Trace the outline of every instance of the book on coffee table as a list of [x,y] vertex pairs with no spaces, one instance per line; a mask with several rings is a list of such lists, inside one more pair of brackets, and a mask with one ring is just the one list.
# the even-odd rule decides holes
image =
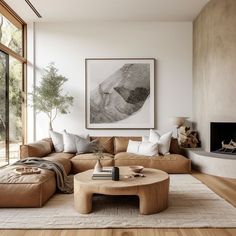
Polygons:
[[92,179],[112,179],[112,167],[103,167],[102,171],[98,171],[94,170],[93,172]]

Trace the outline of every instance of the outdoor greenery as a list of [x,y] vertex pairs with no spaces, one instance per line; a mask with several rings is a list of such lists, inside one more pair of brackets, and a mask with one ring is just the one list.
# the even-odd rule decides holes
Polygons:
[[0,53],[0,141],[4,139],[5,139],[5,135],[6,123],[5,118],[6,120],[5,105],[5,86],[5,61],[4,54],[2,53]]
[[58,74],[58,70],[55,66],[53,62],[45,69],[45,73],[43,74],[41,82],[39,86],[35,86],[34,93],[32,94],[33,98],[33,105],[37,113],[38,112],[42,112],[46,114],[48,116],[49,120],[49,126],[51,130],[52,128],[52,124],[55,119],[59,113],[64,114],[70,113],[69,112],[69,107],[72,106],[73,102],[73,97],[62,93],[62,88],[64,84],[64,83],[69,80],[67,78],[63,76]]
[[9,135],[10,141],[12,141],[16,142],[21,141],[22,137],[22,63],[17,60],[11,57],[9,59],[9,67],[10,65],[9,72],[9,120],[10,118],[9,127],[10,132]]
[[[10,137],[10,141],[20,141],[22,138],[22,123],[21,118],[22,114],[21,109],[22,75],[22,64],[17,60],[9,56],[9,76],[8,87],[6,87],[6,72],[8,69],[6,63],[6,54],[0,52],[0,141],[5,140],[6,136],[6,91],[8,92],[9,98],[9,119]],[[14,51],[19,54],[23,53],[22,52],[22,30],[17,28],[8,20],[4,16],[0,15],[0,42]]]
[[16,26],[12,24],[9,20],[2,15],[0,13],[0,42],[14,51],[19,54],[22,55],[22,30],[17,28]]

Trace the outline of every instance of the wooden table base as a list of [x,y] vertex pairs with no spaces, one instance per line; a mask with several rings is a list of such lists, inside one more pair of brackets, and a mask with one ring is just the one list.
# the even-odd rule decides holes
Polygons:
[[[137,195],[140,200],[140,214],[154,214],[164,210],[168,207],[169,180],[168,173],[162,172],[166,174],[165,178],[159,178],[158,174],[155,181],[151,180],[149,182],[148,176],[143,178],[138,177],[133,181],[123,181],[121,180],[118,182],[107,180],[95,180],[84,183],[80,178],[75,178],[74,185],[74,202],[75,208],[79,213],[84,214],[89,214],[92,210],[92,200],[93,194],[116,195]],[[90,179],[91,177],[91,170],[90,172]],[[140,181],[140,184],[136,184]]]

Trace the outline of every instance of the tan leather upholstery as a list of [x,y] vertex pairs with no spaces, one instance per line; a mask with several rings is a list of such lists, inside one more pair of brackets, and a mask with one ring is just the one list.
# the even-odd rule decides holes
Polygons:
[[[81,154],[76,156],[71,159],[72,167],[72,173],[77,173],[81,172],[94,168],[95,165],[97,161],[97,157],[92,153],[88,153],[90,154]],[[101,161],[101,164],[104,166],[113,166],[114,164],[114,160],[113,155],[106,153],[104,153],[104,157]]]
[[178,139],[176,138],[171,138],[170,149],[170,153],[173,154],[180,154],[181,152],[181,150],[178,143]]
[[[56,181],[54,172],[47,170],[42,170],[40,175],[28,175],[22,176],[14,174],[11,170],[17,166],[10,166],[0,171],[0,207],[40,207],[56,192]],[[141,141],[142,137],[92,137],[91,140],[98,139],[106,153],[104,154],[105,158],[101,161],[103,166],[120,166],[141,165],[145,167],[153,168],[162,170],[168,173],[190,173],[191,169],[191,161],[183,156],[176,154],[170,154],[165,156],[151,157],[128,153],[126,152],[129,140]],[[48,160],[59,162],[63,165],[67,174],[72,171],[74,174],[94,168],[97,161],[97,157],[93,153],[76,155],[68,153],[55,153],[51,139],[46,139],[27,145],[21,145],[20,150],[20,154],[21,158],[34,157],[43,157]],[[180,153],[180,150],[177,139],[172,138],[170,148],[170,153]],[[112,154],[116,153],[115,158]]]
[[17,166],[10,166],[0,171],[0,207],[40,207],[55,193],[56,189],[56,182],[54,172],[47,170],[41,170],[41,174],[27,175],[19,175],[14,173],[13,170]]
[[55,151],[53,143],[51,138],[45,138],[41,140],[44,141],[45,141],[49,143],[51,147],[52,151]]
[[173,173],[190,173],[191,171],[191,161],[183,156],[182,155],[174,154],[170,154],[165,156],[149,157],[142,155],[133,154],[133,153],[122,152],[115,155],[115,166],[123,166],[140,165],[149,168],[159,169],[164,171],[170,174]]
[[150,158],[146,156],[142,155],[139,155],[131,153],[123,152],[119,152],[121,153],[116,154],[114,160],[115,162],[115,166],[124,166],[139,165],[143,166],[147,168],[151,167],[150,166]]
[[20,158],[23,159],[29,157],[43,157],[47,155],[52,152],[52,148],[51,143],[45,140],[42,140],[37,142],[25,145],[21,145],[20,148]]
[[177,174],[181,173],[182,174],[187,173],[191,173],[191,163],[190,159],[184,157],[184,156],[177,154],[168,154],[170,155],[160,156],[156,158],[151,158],[150,167],[150,168],[159,169],[164,171],[170,174]]
[[70,173],[71,169],[71,162],[70,160],[60,156],[61,155],[51,155],[53,156],[49,156],[42,158],[53,162],[57,162],[63,165],[64,168],[67,175]]
[[142,139],[142,137],[114,137],[114,154],[116,154],[122,152],[126,152],[129,140],[137,141],[141,141]]
[[57,152],[53,152],[45,156],[48,157],[55,157],[56,156],[57,157],[64,158],[69,160],[76,155],[72,153],[68,153],[60,152],[62,153]]
[[113,154],[114,152],[114,148],[113,139],[115,138],[111,137],[91,137],[91,140],[98,140],[99,144],[103,147],[103,152]]

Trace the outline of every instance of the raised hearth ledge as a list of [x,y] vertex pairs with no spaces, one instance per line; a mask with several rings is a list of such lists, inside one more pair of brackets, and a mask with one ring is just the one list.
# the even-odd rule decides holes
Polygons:
[[193,149],[189,148],[191,149],[184,149],[185,153],[186,153],[187,157],[191,159],[193,168],[203,173],[223,177],[236,179],[236,155],[222,154],[207,152],[203,150],[198,148]]

